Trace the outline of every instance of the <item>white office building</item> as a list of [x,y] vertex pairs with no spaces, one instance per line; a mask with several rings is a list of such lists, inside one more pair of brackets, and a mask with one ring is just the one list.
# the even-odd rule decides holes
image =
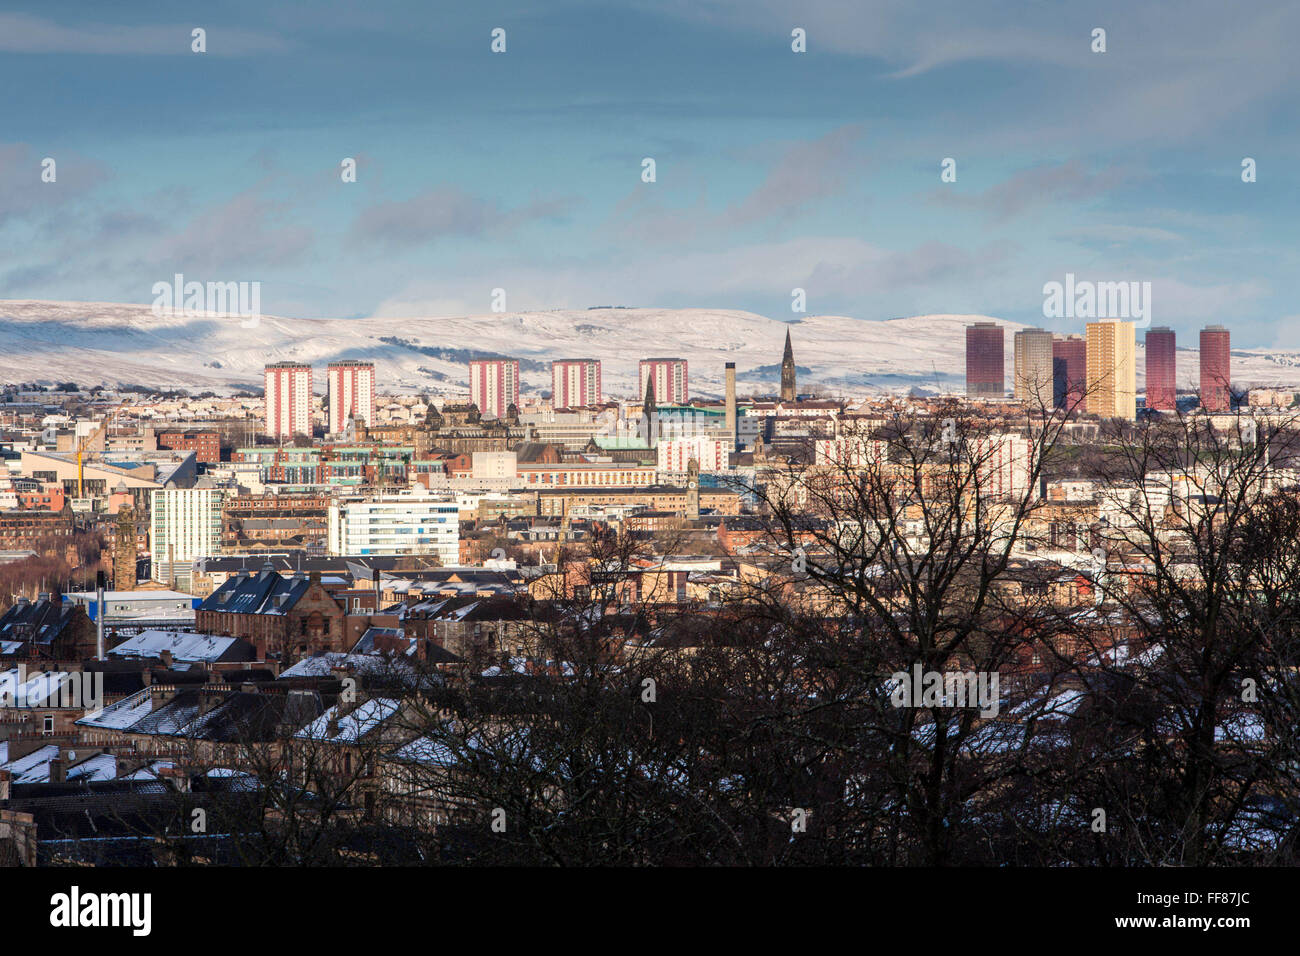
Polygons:
[[721,440],[701,437],[660,440],[656,446],[658,471],[665,473],[685,473],[691,459],[698,460],[701,472],[720,472],[728,470],[730,462],[730,452],[729,443]]
[[459,564],[459,529],[458,504],[454,497],[417,492],[402,492],[374,496],[337,498],[331,504],[329,510],[329,551],[336,555],[399,554],[426,554],[436,556],[443,566]]
[[175,581],[180,588],[189,588],[192,564],[196,558],[220,554],[222,519],[222,505],[228,490],[208,488],[184,489],[163,489],[151,491],[150,549],[153,580],[168,583]]

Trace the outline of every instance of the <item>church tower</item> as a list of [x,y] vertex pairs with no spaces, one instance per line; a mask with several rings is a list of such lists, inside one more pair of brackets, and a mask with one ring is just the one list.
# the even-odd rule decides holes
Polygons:
[[688,460],[686,517],[691,520],[697,520],[700,516],[700,494],[699,483],[700,463],[695,457]]
[[790,332],[787,328],[782,364],[781,379],[781,391],[780,396],[782,402],[792,402],[796,400],[796,374]]
[[121,591],[134,590],[136,586],[137,556],[136,513],[130,504],[124,504],[118,509],[112,557],[112,590]]
[[653,375],[647,378],[645,395],[640,422],[641,439],[647,447],[655,449],[658,437],[658,414],[653,382]]

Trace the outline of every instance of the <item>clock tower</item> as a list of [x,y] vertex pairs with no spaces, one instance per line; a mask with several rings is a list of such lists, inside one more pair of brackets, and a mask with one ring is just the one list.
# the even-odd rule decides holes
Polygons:
[[699,486],[699,472],[700,468],[698,459],[692,458],[688,461],[686,486],[687,490],[687,519],[694,520],[699,519],[700,511]]

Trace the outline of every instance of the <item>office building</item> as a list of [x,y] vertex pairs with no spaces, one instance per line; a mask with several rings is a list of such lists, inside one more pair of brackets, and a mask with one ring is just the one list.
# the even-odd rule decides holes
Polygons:
[[220,555],[222,536],[222,506],[227,493],[225,489],[169,488],[150,491],[150,518],[149,545],[152,558],[152,580],[188,589],[191,585],[191,571],[194,558]]
[[443,566],[457,565],[459,558],[459,507],[456,499],[420,492],[403,492],[384,495],[336,498],[330,503],[328,518],[329,553],[337,555],[405,554],[435,556]]

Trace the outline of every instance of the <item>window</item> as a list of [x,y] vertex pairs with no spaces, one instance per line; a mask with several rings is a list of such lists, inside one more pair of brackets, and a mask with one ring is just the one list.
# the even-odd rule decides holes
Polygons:
[[54,734],[54,715],[44,715],[43,726],[43,735],[50,736]]

